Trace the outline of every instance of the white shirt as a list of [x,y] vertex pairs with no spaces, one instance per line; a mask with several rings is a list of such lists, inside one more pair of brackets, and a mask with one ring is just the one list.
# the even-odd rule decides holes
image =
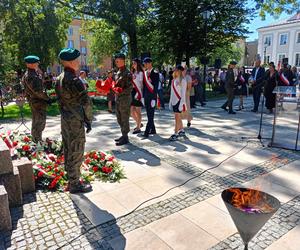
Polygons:
[[[172,111],[172,106],[174,106],[180,101],[179,107],[179,111],[182,111],[183,109],[183,105],[187,106],[186,105],[186,96],[187,82],[185,78],[182,79],[180,84],[179,79],[180,78],[177,78],[173,80],[171,88],[171,93],[170,98],[169,107]],[[179,95],[178,97],[174,89],[175,87],[176,91]]]
[[[141,95],[141,98],[143,98],[142,94],[143,92],[143,72],[141,71],[139,72],[135,72],[133,75],[133,80]],[[138,96],[138,93],[137,92],[135,98],[139,97]]]

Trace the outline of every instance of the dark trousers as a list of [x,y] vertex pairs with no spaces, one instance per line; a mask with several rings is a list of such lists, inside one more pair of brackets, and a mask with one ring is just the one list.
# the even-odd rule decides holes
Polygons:
[[252,108],[256,111],[258,111],[259,103],[260,103],[260,99],[262,91],[262,89],[260,88],[254,88],[253,90],[253,94],[254,108]]
[[202,105],[204,102],[203,96],[204,98],[203,88],[202,84],[197,84],[195,87],[195,101],[199,101]]
[[233,111],[233,107],[234,95],[234,89],[232,88],[226,88],[227,96],[227,100],[222,106],[222,108],[227,108],[227,107],[229,108],[229,112]]
[[195,96],[190,96],[190,104],[191,108],[195,108]]
[[148,121],[146,126],[145,133],[147,136],[150,133],[156,133],[156,129],[154,123],[155,106],[153,107],[151,107],[151,99],[147,99],[149,100],[145,100],[145,105],[147,116]]
[[163,93],[163,89],[159,89],[158,91],[158,95],[160,100],[160,104],[162,108],[165,108],[164,97]]

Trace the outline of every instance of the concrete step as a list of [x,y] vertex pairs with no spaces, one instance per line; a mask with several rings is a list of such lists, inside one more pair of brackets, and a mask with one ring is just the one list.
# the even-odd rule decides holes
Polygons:
[[4,186],[2,185],[0,185],[0,216],[1,220],[0,227],[0,231],[8,231],[12,229],[12,224],[10,212],[9,207],[8,195]]
[[5,188],[8,195],[9,206],[12,207],[14,207],[22,205],[23,201],[22,196],[21,182],[19,172],[17,167],[13,167],[13,173],[11,173],[0,175],[0,185],[4,185]]
[[32,165],[31,161],[26,158],[23,157],[23,158],[17,160],[13,160],[13,166],[18,168],[19,173],[20,177],[22,192],[23,194],[33,192],[35,191],[35,182],[34,178]]
[[4,174],[11,173],[13,172],[13,168],[12,161],[9,148],[7,146],[3,140],[1,138],[0,141],[0,175]]

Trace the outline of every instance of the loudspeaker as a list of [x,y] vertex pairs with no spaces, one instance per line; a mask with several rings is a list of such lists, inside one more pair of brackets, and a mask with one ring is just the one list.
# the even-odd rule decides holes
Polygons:
[[222,65],[221,59],[215,59],[214,68],[219,69],[221,68],[221,63]]

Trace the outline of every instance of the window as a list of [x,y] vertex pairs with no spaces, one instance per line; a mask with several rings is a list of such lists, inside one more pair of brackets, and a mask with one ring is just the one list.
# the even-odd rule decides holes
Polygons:
[[280,37],[280,45],[286,45],[288,40],[288,34],[281,34]]
[[68,48],[74,48],[74,41],[72,40],[68,40]]
[[285,57],[285,54],[279,54],[278,57],[278,62],[280,62],[280,64]]
[[85,39],[84,35],[80,35],[80,40],[82,41],[86,40]]
[[71,36],[73,35],[73,29],[74,28],[70,27],[68,29],[68,35]]
[[297,35],[297,43],[300,43],[300,32],[298,32]]
[[269,46],[271,45],[271,36],[266,36],[264,40],[264,45]]
[[295,60],[295,65],[296,67],[300,67],[300,53],[296,53]]
[[87,54],[87,50],[86,47],[81,47],[81,53],[85,55]]

